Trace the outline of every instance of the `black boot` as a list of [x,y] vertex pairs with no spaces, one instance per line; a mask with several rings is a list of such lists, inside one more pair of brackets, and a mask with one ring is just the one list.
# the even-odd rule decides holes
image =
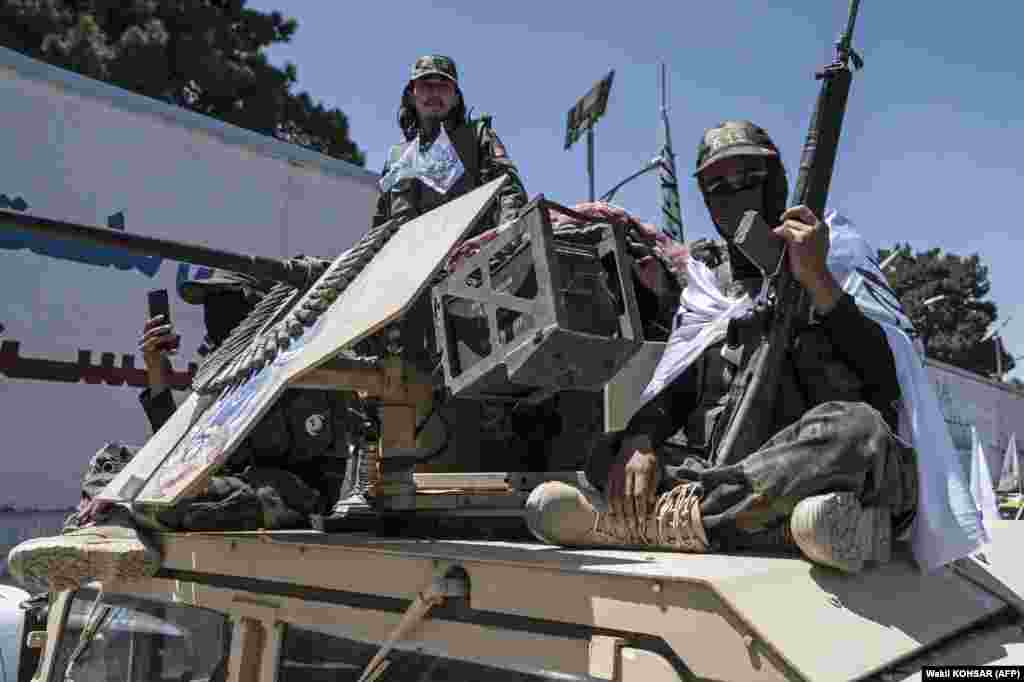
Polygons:
[[366,530],[373,528],[380,517],[380,513],[373,503],[370,493],[371,486],[376,477],[377,455],[377,440],[375,432],[365,434],[355,451],[347,458],[345,478],[340,490],[337,501],[327,515],[311,515],[311,522],[314,528],[323,532]]

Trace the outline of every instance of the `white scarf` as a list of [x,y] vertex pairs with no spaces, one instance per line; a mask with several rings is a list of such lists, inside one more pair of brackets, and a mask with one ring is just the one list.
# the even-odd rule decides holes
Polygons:
[[710,346],[725,338],[729,322],[732,318],[740,316],[753,307],[753,301],[746,295],[736,299],[731,299],[722,293],[711,270],[697,259],[689,257],[686,264],[687,274],[687,284],[681,296],[679,309],[673,321],[673,329],[662,357],[655,369],[653,377],[641,395],[641,400],[645,403],[654,397],[679,376]]
[[408,178],[417,178],[432,189],[445,195],[464,173],[464,166],[442,125],[438,137],[427,149],[423,150],[419,136],[408,145],[399,158],[388,170],[379,183],[382,192],[388,192],[401,180]]

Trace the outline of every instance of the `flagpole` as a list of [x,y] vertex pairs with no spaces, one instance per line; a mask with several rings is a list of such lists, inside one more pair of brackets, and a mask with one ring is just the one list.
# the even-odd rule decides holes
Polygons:
[[[1014,432],[1011,437],[1008,447],[1007,455],[1012,455],[1016,463],[1018,502],[1024,497],[1024,479],[1021,475],[1019,463],[1019,455],[1016,444],[1016,433]],[[1021,520],[1022,514],[1024,514],[1024,503],[1018,507],[1018,511],[1015,520]]]
[[658,202],[661,214],[660,227],[661,231],[681,243],[685,238],[681,216],[680,199],[675,164],[675,157],[672,147],[668,116],[667,72],[665,64],[660,64],[660,109],[662,145],[660,153],[643,167],[614,186],[601,197],[601,201],[610,201],[621,187],[644,174],[658,168],[660,173]]
[[1024,496],[1024,480],[1021,479],[1021,464],[1020,455],[1017,451],[1017,432],[1015,431],[1010,437],[1010,442],[1014,447],[1014,457],[1017,461],[1017,493]]
[[681,215],[680,199],[674,152],[672,148],[671,136],[668,115],[668,85],[666,64],[662,63],[660,67],[660,112],[662,132],[663,137],[661,155],[664,161],[661,167],[660,190],[659,202],[661,209],[661,219],[662,231],[680,242],[684,241],[684,232]]

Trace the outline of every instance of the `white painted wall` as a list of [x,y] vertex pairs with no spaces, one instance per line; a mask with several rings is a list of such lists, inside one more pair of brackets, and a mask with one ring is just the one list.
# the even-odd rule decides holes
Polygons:
[[928,365],[930,375],[935,386],[943,414],[949,426],[954,442],[962,457],[966,472],[971,454],[970,429],[973,425],[977,430],[988,458],[990,471],[994,477],[998,477],[1002,469],[1002,460],[1012,434],[1016,432],[1020,444],[1024,438],[1024,394],[1014,390],[1005,385],[937,361],[929,360]]
[[[0,132],[0,209],[28,203],[23,213],[106,227],[110,216],[122,212],[127,231],[263,256],[286,257],[301,253],[333,258],[369,228],[378,177],[364,169],[46,65],[0,48],[0,101],[4,102]],[[109,439],[141,444],[149,435],[149,427],[137,400],[139,388],[10,378],[4,374],[5,358],[11,361],[12,341],[18,342],[17,357],[61,361],[73,370],[81,349],[92,351],[91,362],[98,365],[101,353],[116,353],[115,364],[121,368],[123,355],[134,356],[135,368],[143,367],[135,348],[146,314],[146,291],[164,287],[171,292],[171,315],[183,339],[175,369],[182,369],[203,339],[202,308],[186,305],[176,294],[176,279],[190,272],[188,264],[135,257],[121,252],[71,246],[92,263],[69,260],[68,243],[29,239],[0,227],[0,341],[9,342],[0,352],[0,504],[39,508],[68,507],[77,503],[80,475],[91,454]]]

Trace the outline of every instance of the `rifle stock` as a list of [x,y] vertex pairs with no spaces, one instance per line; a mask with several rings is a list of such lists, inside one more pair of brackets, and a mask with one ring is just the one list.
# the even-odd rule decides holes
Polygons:
[[[758,330],[757,345],[740,374],[734,381],[730,396],[716,432],[722,436],[713,445],[715,465],[726,465],[738,462],[761,447],[773,434],[779,380],[789,349],[796,321],[807,315],[809,307],[805,291],[792,274],[785,254],[773,287],[774,301],[771,307],[754,312]],[[858,69],[863,61],[851,50],[850,43],[860,0],[852,0],[846,29],[837,43],[835,59],[815,76],[822,82],[802,152],[799,173],[791,205],[806,205],[819,219],[823,219],[852,77],[849,61]]]

